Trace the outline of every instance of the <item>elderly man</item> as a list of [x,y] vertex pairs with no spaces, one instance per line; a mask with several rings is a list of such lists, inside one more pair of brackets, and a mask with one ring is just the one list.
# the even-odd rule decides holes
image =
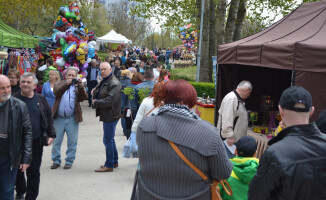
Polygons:
[[118,154],[114,138],[115,134],[116,126],[121,115],[121,85],[119,81],[113,74],[111,66],[106,61],[100,64],[101,75],[103,78],[99,85],[92,91],[94,96],[93,101],[93,105],[96,109],[96,116],[100,116],[100,121],[103,121],[103,128],[104,132],[103,141],[106,151],[106,159],[105,164],[94,172],[113,172],[113,168],[118,167]]
[[27,107],[25,103],[18,99],[11,96],[11,88],[9,79],[5,75],[0,75],[0,199],[13,200],[14,198],[14,189],[18,167],[24,172],[30,165],[32,158],[32,127]]
[[89,107],[91,107],[92,103],[92,98],[91,91],[95,88],[98,83],[97,80],[98,72],[99,70],[97,65],[97,61],[96,59],[92,59],[91,64],[87,69],[87,74],[86,79],[87,79],[88,97]]
[[325,188],[326,180],[326,135],[320,132],[315,123],[309,123],[309,119],[312,115],[314,111],[312,104],[312,97],[308,91],[301,87],[294,86],[285,90],[282,94],[279,103],[279,110],[283,123],[286,127],[274,138],[267,142],[270,146],[261,157],[257,173],[251,182],[249,188],[248,199],[254,200],[281,199],[291,200],[298,199],[317,200],[326,199],[326,192]]
[[53,120],[51,111],[51,107],[45,97],[40,94],[34,92],[38,81],[33,73],[29,72],[25,72],[21,77],[20,81],[21,93],[14,95],[19,99],[23,101],[27,106],[31,121],[33,134],[32,135],[33,139],[32,150],[32,161],[30,166],[27,170],[27,186],[26,183],[24,172],[18,170],[16,182],[16,200],[23,199],[26,192],[25,200],[35,200],[37,197],[39,192],[40,178],[40,168],[42,159],[43,151],[43,146],[51,145],[56,135],[53,123]]
[[52,156],[53,164],[50,169],[56,169],[60,167],[61,161],[61,146],[63,139],[65,131],[67,135],[67,148],[64,169],[70,169],[75,159],[77,146],[79,124],[82,120],[82,112],[80,102],[86,100],[88,96],[82,83],[82,79],[76,79],[78,70],[76,68],[70,67],[66,73],[66,79],[56,83],[54,87],[55,102],[52,109],[52,114],[55,120],[54,123],[57,135],[54,141],[52,151]]
[[241,81],[237,87],[237,89],[227,94],[223,99],[219,110],[219,114],[217,126],[220,130],[220,134],[223,139],[227,139],[226,144],[228,148],[227,149],[228,156],[231,158],[235,156],[234,152],[235,148],[234,144],[243,136],[247,134],[248,123],[248,119],[247,112],[245,106],[244,100],[245,100],[250,96],[252,89],[252,85],[249,81]]

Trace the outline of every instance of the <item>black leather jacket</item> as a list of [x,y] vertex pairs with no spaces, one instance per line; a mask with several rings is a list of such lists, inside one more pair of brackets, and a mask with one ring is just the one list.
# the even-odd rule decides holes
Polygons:
[[[56,136],[52,114],[51,108],[48,102],[45,97],[40,94],[36,93],[34,93],[36,96],[37,100],[37,104],[39,108],[40,112],[42,116],[42,127],[44,131],[42,138],[43,137],[49,138],[47,137],[55,138]],[[19,99],[21,99],[21,94],[16,94],[15,97]]]
[[283,200],[319,200],[326,199],[326,192],[325,188],[326,182],[326,135],[321,133],[315,124],[315,123],[304,125],[298,125],[289,127],[280,132],[278,136],[269,141],[270,146],[261,157],[259,166],[256,175],[251,182],[249,188],[248,199],[251,200],[278,199]]
[[[102,80],[100,84],[97,85],[93,92],[93,98],[96,99],[94,106],[96,109],[96,116],[100,116],[100,121],[107,122],[109,122],[117,120],[121,117],[121,85],[119,80],[112,74],[107,78]],[[98,95],[99,93],[99,97],[98,99]]]
[[14,97],[9,98],[9,129],[8,134],[10,143],[9,148],[11,163],[12,168],[19,166],[19,164],[30,164],[32,157],[32,127],[30,119],[28,110],[25,103]]

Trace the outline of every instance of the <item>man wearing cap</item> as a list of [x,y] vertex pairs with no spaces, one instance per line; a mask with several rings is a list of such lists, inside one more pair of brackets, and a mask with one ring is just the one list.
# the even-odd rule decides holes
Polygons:
[[304,199],[315,200],[326,199],[326,192],[325,188],[326,182],[326,135],[321,133],[315,123],[309,123],[309,119],[315,110],[312,104],[312,97],[308,91],[301,87],[294,86],[287,89],[282,93],[279,104],[279,109],[282,121],[286,127],[274,138],[267,142],[270,146],[261,157],[259,166],[256,175],[251,182],[249,188],[248,199],[254,200],[275,199],[284,199],[288,200],[295,199]]
[[227,145],[227,153],[230,158],[235,157],[234,153],[230,150],[239,139],[247,134],[248,124],[248,115],[246,110],[244,101],[249,97],[252,91],[252,84],[248,81],[244,80],[239,83],[236,89],[227,94],[223,99],[219,111],[219,115],[218,119],[217,128],[219,128],[222,139],[226,139],[225,145]]

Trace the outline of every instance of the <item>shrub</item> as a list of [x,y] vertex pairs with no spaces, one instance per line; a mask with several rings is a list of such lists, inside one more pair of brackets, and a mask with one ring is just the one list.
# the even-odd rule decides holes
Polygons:
[[215,99],[215,84],[213,83],[196,82],[195,82],[188,82],[193,85],[196,90],[197,94],[198,97],[202,97],[202,94],[205,93],[207,98],[209,96],[211,98]]

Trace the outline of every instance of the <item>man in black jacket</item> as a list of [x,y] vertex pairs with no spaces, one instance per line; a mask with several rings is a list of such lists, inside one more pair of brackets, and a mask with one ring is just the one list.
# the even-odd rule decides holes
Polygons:
[[40,168],[42,159],[43,151],[43,145],[47,146],[51,145],[56,135],[53,123],[53,120],[51,112],[51,108],[49,104],[45,98],[41,95],[33,92],[36,86],[38,81],[33,73],[29,72],[25,72],[21,77],[20,81],[21,93],[16,95],[16,97],[24,102],[27,106],[28,110],[31,120],[33,133],[32,135],[33,139],[32,150],[32,161],[30,166],[27,170],[27,187],[24,173],[19,169],[17,173],[16,184],[16,200],[23,199],[26,192],[25,200],[35,200],[37,197],[39,192],[40,176]]
[[121,116],[121,86],[120,82],[113,74],[111,66],[106,61],[100,64],[101,75],[103,79],[97,87],[92,91],[93,95],[93,105],[96,109],[96,116],[100,116],[100,121],[103,121],[103,126],[104,132],[103,141],[105,146],[106,152],[106,163],[94,172],[112,172],[114,168],[118,167],[118,154],[114,138],[116,126]]
[[32,128],[27,106],[21,101],[11,96],[11,88],[9,79],[5,75],[0,75],[0,198],[14,200],[14,188],[18,166],[24,172],[30,165],[32,157]]
[[309,124],[309,119],[315,110],[312,104],[312,97],[308,91],[301,87],[294,86],[285,90],[280,98],[279,109],[283,123],[286,127],[276,137],[269,141],[270,146],[261,157],[256,176],[252,180],[249,187],[248,200],[255,200],[273,199],[296,200],[301,199],[310,200],[317,200],[326,199],[326,192],[325,188],[326,182],[326,135],[321,133],[314,122]]

